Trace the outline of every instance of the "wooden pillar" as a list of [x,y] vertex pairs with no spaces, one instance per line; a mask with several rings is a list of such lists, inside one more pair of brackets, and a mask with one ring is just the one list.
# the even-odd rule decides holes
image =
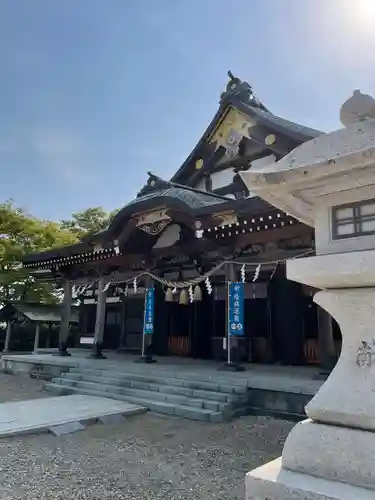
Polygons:
[[320,363],[323,369],[329,371],[332,369],[335,363],[335,350],[333,333],[333,329],[332,318],[328,312],[318,305],[317,307],[318,323],[318,341],[319,357]]
[[36,354],[38,349],[39,344],[40,330],[40,324],[37,320],[35,327],[35,333],[34,346],[33,353]]
[[5,353],[9,351],[10,337],[11,339],[12,324],[10,318],[7,322],[6,334],[4,347],[3,352]]
[[121,324],[120,322],[121,328],[120,337],[119,341],[118,350],[120,350],[125,346],[126,338],[126,311],[127,313],[125,299],[126,301],[127,297],[123,297],[122,299],[121,306]]
[[154,316],[154,332],[152,342],[152,349],[153,355],[164,355],[168,354],[169,346],[168,347],[169,335],[169,309],[170,303],[165,302],[165,292],[161,287],[155,286],[155,291],[154,298],[155,296],[154,309],[156,313]]
[[51,321],[48,325],[48,331],[46,335],[46,339],[45,348],[48,349],[50,348],[51,340],[51,336],[52,324]]
[[237,276],[234,264],[226,264],[226,278],[228,282],[236,282],[237,280]]
[[272,349],[274,357],[274,361],[286,365],[299,365],[304,363],[303,342],[302,293],[302,288],[300,284],[287,279],[285,273],[285,266],[279,265],[268,288],[271,303],[272,313]]
[[79,309],[79,330],[81,334],[85,334],[88,333],[87,330],[87,313],[84,304],[84,299],[80,300]]
[[64,283],[64,294],[62,308],[60,327],[59,334],[59,340],[58,355],[65,356],[70,356],[70,354],[67,350],[67,342],[69,334],[71,312],[72,302],[72,283],[66,279]]
[[101,359],[105,358],[102,352],[103,339],[106,313],[106,290],[104,289],[105,285],[105,277],[103,276],[99,278],[98,287],[97,304],[96,313],[96,317],[94,335],[94,341],[93,348],[92,357]]

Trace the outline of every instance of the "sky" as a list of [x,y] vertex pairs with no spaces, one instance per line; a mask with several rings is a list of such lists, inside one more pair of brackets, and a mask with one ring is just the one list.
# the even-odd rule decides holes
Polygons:
[[132,199],[147,180],[148,170],[167,179],[178,169],[199,140],[218,108],[220,95],[228,81],[227,70],[251,84],[257,96],[276,115],[325,131],[339,128],[339,108],[355,88],[375,96],[375,0],[136,0],[0,0],[0,203],[10,198],[36,216],[54,220],[67,219],[73,212],[100,205],[109,210],[120,207]]

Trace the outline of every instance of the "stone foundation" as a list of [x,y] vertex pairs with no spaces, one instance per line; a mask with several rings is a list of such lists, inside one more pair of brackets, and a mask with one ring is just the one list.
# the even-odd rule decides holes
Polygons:
[[51,380],[56,377],[59,377],[63,373],[69,370],[69,366],[65,366],[61,364],[52,364],[36,362],[33,362],[28,359],[23,359],[23,356],[19,356],[20,360],[8,359],[1,359],[0,369],[3,373],[14,374],[21,374],[28,375],[33,378],[39,378],[45,380]]
[[282,468],[282,459],[280,458],[248,473],[246,477],[246,500],[374,500],[375,496],[374,490],[354,486],[337,481],[333,481],[320,478],[307,474],[296,473]]

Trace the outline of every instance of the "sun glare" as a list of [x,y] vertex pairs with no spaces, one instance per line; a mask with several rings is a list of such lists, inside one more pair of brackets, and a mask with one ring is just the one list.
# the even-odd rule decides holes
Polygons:
[[375,29],[375,0],[350,0],[349,6],[347,3],[347,8],[346,17],[351,20],[357,29],[363,28],[367,31],[368,27]]
[[375,0],[337,0],[337,6],[340,10],[340,14],[338,13],[338,18],[341,18],[341,29],[344,29],[343,33],[345,36],[345,29],[354,36],[357,40],[361,40],[368,43],[371,41],[375,40]]
[[352,3],[352,7],[353,17],[357,17],[360,20],[364,22],[368,21],[374,23],[375,21],[375,0],[357,0]]

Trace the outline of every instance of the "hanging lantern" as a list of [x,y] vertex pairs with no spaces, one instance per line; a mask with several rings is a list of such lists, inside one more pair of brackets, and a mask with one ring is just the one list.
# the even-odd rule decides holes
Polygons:
[[182,289],[180,293],[179,304],[182,305],[188,305],[188,294],[186,289]]
[[192,285],[191,284],[188,290],[189,300],[190,303],[192,303],[194,302],[194,294]]
[[128,296],[128,292],[129,288],[128,284],[126,284],[124,292],[124,296],[126,297]]
[[197,301],[202,301],[202,291],[199,285],[196,285],[194,289],[194,300]]
[[165,294],[165,302],[173,302],[173,292],[171,288],[167,288]]
[[138,290],[138,287],[137,278],[134,278],[133,283],[133,288],[134,294],[136,294]]

